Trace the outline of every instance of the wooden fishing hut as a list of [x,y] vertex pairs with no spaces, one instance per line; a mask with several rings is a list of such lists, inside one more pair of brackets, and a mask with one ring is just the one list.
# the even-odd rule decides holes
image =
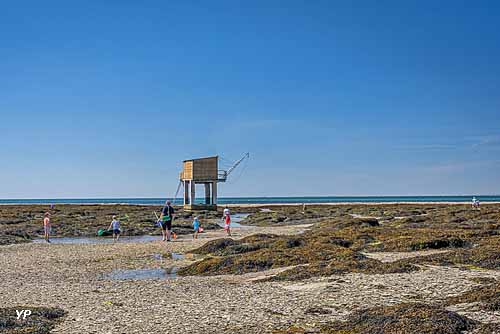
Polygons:
[[[184,208],[188,210],[217,210],[217,183],[223,179],[225,179],[223,174],[219,179],[218,160],[218,156],[193,159],[183,161],[183,169],[180,175],[180,180],[183,184],[184,188],[184,201],[183,199]],[[204,185],[205,194],[204,199],[204,203],[200,204],[195,204],[196,192],[195,184],[200,184]]]

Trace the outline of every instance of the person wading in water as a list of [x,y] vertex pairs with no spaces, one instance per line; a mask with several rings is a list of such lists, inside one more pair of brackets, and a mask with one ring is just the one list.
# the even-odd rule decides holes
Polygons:
[[160,218],[163,237],[162,241],[171,241],[171,235],[172,223],[174,216],[174,210],[172,206],[171,205],[170,201],[167,200],[165,205],[162,210]]

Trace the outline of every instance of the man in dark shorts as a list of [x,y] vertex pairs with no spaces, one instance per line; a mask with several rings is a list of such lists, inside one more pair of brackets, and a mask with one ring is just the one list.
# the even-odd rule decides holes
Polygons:
[[174,216],[174,210],[172,206],[171,205],[170,201],[167,200],[165,205],[162,210],[160,218],[163,237],[162,241],[171,241],[171,232],[172,224]]

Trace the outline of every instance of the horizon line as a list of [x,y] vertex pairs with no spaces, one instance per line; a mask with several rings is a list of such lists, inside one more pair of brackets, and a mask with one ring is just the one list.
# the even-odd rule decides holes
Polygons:
[[[217,198],[222,199],[261,198],[379,198],[383,197],[388,198],[417,197],[480,197],[500,197],[500,194],[462,194],[458,195],[454,194],[447,194],[445,195],[327,195],[285,196],[221,196]],[[35,197],[5,198],[0,198],[0,201],[9,200],[77,200],[81,199],[92,200],[121,199],[127,200],[136,199],[170,199],[170,197],[167,196],[163,197],[55,197],[51,198]],[[205,197],[195,197],[198,199],[202,199]],[[182,199],[182,197],[178,197],[174,199]]]

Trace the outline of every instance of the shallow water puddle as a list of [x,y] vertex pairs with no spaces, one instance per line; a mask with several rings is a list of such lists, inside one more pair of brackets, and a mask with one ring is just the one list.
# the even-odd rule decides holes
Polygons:
[[159,261],[163,260],[163,255],[158,253],[154,254],[152,256],[155,260],[159,260]]
[[185,255],[181,253],[176,253],[172,252],[171,254],[171,258],[174,260],[183,260],[185,257]]
[[361,219],[375,219],[379,220],[383,218],[383,217],[368,216],[364,215],[356,214],[349,214],[351,217]]
[[[51,238],[50,242],[54,244],[102,244],[111,243],[115,242],[120,243],[144,242],[159,241],[161,240],[161,236],[142,235],[143,236],[130,236],[122,237],[117,241],[113,241],[112,238],[103,237],[99,238],[95,237],[59,237]],[[44,239],[39,238],[32,241],[35,243],[47,243]]]
[[177,272],[179,269],[179,267],[174,266],[169,268],[166,271],[167,278],[177,278]]
[[[251,214],[243,213],[236,213],[238,214],[231,215],[231,228],[253,228],[253,226],[243,225],[239,223],[241,222],[247,218]],[[219,226],[224,227],[224,223],[221,219],[218,223]]]
[[169,279],[176,278],[177,276],[178,267],[173,267],[166,269],[144,269],[122,270],[115,270],[108,274],[104,275],[104,279],[119,280],[137,280],[160,279]]

